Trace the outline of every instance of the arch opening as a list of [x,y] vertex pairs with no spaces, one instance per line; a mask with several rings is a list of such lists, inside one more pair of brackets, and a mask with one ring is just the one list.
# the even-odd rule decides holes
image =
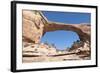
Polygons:
[[57,31],[46,32],[42,38],[41,39],[41,43],[43,43],[47,44],[56,48],[56,50],[69,50],[75,42],[80,41],[79,35],[75,32],[71,31],[61,30],[55,30]]

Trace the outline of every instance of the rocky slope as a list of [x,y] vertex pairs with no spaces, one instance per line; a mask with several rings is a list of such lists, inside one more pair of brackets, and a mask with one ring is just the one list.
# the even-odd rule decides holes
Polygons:
[[87,43],[85,43],[83,47],[80,47],[76,49],[70,50],[72,51],[57,51],[56,48],[52,47],[52,46],[42,43],[38,44],[28,43],[24,43],[23,46],[23,62],[25,63],[29,62],[27,63],[32,62],[46,62],[59,61],[74,60],[89,60],[90,58],[90,50]]

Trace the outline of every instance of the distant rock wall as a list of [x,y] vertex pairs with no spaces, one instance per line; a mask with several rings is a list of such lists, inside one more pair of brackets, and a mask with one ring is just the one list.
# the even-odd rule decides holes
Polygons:
[[38,11],[24,10],[23,11],[23,37],[24,39],[22,40],[28,39],[35,43],[40,43],[40,40],[43,35],[47,32],[59,30],[64,30],[76,32],[79,36],[80,40],[85,42],[88,41],[90,42],[91,29],[91,25],[85,24],[66,24],[54,22],[50,22],[45,18],[47,17],[44,17],[42,13]]

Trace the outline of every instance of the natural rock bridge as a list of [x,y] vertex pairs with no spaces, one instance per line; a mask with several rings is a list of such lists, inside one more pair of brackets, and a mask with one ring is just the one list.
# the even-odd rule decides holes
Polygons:
[[80,40],[84,42],[89,41],[90,43],[91,28],[91,26],[87,24],[66,24],[62,23],[52,22],[48,21],[44,15],[43,17],[43,14],[41,12],[37,11],[33,11],[29,10],[31,11],[23,10],[23,19],[22,17],[23,21],[23,40],[26,41],[37,43],[39,43],[42,36],[47,32],[59,30],[64,30],[76,32],[79,36]]
[[[23,61],[24,63],[37,62],[42,62],[47,61],[45,62],[57,61],[74,60],[87,60],[91,59],[90,41],[91,37],[90,39],[91,33],[91,26],[87,24],[69,24],[54,22],[52,22],[48,20],[47,19],[42,13],[43,12],[38,11],[28,10],[23,10],[22,17],[23,29],[22,27],[23,31],[23,34],[22,32],[23,38],[22,36],[23,40]],[[41,37],[43,37],[43,34],[44,36],[46,32],[50,32],[55,31],[57,30],[63,30],[76,32],[79,36],[80,40],[80,45],[79,43],[75,45],[76,44],[72,45],[72,46],[69,51],[57,51],[55,47],[50,46],[44,43],[40,43]]]

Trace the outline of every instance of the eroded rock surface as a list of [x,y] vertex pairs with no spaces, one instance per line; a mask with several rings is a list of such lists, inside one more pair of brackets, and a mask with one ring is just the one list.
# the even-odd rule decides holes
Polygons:
[[31,11],[23,10],[23,36],[24,40],[27,39],[31,40],[32,41],[35,43],[39,43],[40,41],[41,36],[42,38],[44,26],[46,22],[45,22],[44,18],[43,20],[39,12],[35,11]]

